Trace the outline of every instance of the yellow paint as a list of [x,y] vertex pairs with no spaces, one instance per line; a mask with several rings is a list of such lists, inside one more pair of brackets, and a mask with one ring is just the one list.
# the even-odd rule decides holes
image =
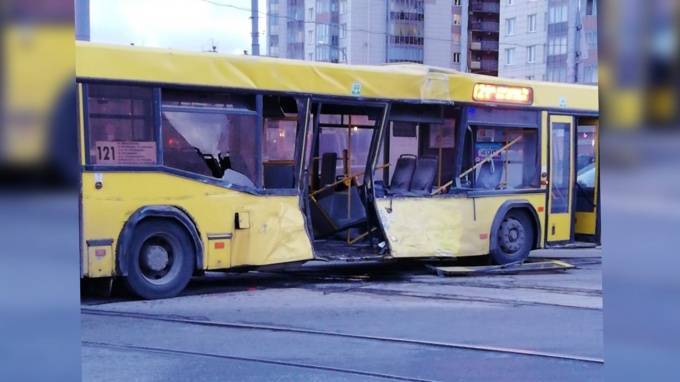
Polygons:
[[543,107],[577,109],[598,111],[598,88],[593,86],[502,79],[413,64],[405,64],[374,66],[348,65],[248,56],[224,55],[212,53],[196,53],[159,49],[108,45],[95,43],[77,42],[76,69],[78,78],[102,79],[245,89],[353,97],[354,85],[360,86],[360,96],[364,98],[393,99],[454,102],[473,102],[473,88],[476,83],[531,87],[534,92],[534,106]]
[[114,258],[111,246],[107,245],[105,246],[87,246],[86,253],[87,251],[87,266],[89,277],[105,277],[111,275],[111,270],[114,269]]
[[3,97],[3,127],[0,131],[0,161],[13,166],[32,167],[47,164],[50,134],[53,126],[50,119],[58,102],[66,87],[74,84],[74,73],[73,60],[75,53],[73,26],[63,25],[43,25],[26,23],[20,24],[15,23],[2,26],[0,65]]
[[227,239],[211,239],[209,238],[207,242],[207,250],[208,254],[207,269],[225,269],[230,267],[231,240]]
[[[569,116],[560,116],[552,115],[550,118],[550,133],[552,136],[552,128],[555,123],[564,123],[569,124],[570,128],[569,132],[570,146],[569,158],[570,164],[569,184],[568,209],[566,213],[551,213],[552,202],[550,196],[548,199],[548,227],[546,241],[551,242],[567,241],[571,239],[572,211],[573,209],[572,204],[574,192],[573,193],[574,176],[574,124],[573,117]],[[550,147],[550,154],[552,157],[552,147]],[[551,168],[551,177],[553,172]],[[555,164],[551,162],[551,166]],[[552,182],[552,178],[549,180]]]
[[[545,204],[545,194],[527,194],[481,197],[474,199],[463,197],[403,198],[382,198],[377,200],[378,213],[390,245],[392,257],[398,258],[417,257],[460,257],[485,255],[489,253],[489,242],[491,226],[499,208],[505,201],[528,201],[536,210]],[[538,213],[541,226],[538,232],[542,232],[544,221],[544,214]]]
[[[117,172],[101,174],[103,186],[99,191],[95,189],[95,174],[87,171],[83,176],[83,240],[107,238],[114,239],[113,248],[115,252],[120,232],[127,219],[140,207],[152,205],[166,205],[178,207],[186,212],[195,222],[203,243],[208,243],[208,234],[220,232],[233,234],[233,239],[228,241],[231,260],[229,266],[256,265],[265,265],[313,259],[311,245],[305,230],[303,216],[299,209],[298,196],[259,196],[247,194],[169,174],[149,172],[129,173]],[[235,212],[246,212],[250,219],[250,229],[234,230]],[[113,276],[115,267],[111,266],[96,276]],[[209,268],[217,263],[204,258],[204,265]],[[95,276],[89,269],[85,276]],[[204,256],[210,257],[206,248]]]

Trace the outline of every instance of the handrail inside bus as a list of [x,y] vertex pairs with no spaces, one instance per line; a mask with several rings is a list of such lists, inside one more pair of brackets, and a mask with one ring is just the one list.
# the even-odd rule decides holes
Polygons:
[[[478,168],[485,163],[489,161],[494,157],[507,150],[516,143],[523,137],[521,136],[518,137],[501,148],[493,152],[487,156],[470,168],[459,175],[458,179],[461,179]],[[453,184],[455,180],[451,180],[446,183],[431,193],[432,196],[439,194],[445,190]]]
[[[365,174],[365,172],[362,172],[347,176],[345,176],[339,180],[333,183],[326,185],[319,189],[310,193],[309,196],[313,198],[316,195],[328,189],[333,188],[338,185],[352,180],[353,179],[361,176]],[[374,171],[386,168],[390,166],[390,164],[386,163],[375,168]]]

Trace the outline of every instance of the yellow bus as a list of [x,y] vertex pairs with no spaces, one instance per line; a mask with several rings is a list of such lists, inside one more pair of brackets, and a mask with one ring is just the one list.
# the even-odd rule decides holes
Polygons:
[[278,59],[79,43],[76,49],[80,124],[81,187],[81,276],[86,279],[121,277],[132,292],[144,298],[163,298],[178,295],[193,276],[214,270],[246,271],[263,266],[319,260],[354,260],[451,259],[476,256],[497,264],[523,261],[532,249],[563,245],[580,241],[599,242],[598,90],[594,87],[508,80],[416,65],[352,66]]

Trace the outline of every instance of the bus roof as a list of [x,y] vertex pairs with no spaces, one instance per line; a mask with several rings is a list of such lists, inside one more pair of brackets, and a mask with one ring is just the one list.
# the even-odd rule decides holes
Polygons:
[[415,64],[395,64],[371,66],[337,64],[262,57],[189,52],[173,50],[82,42],[77,42],[76,74],[79,79],[112,80],[175,85],[217,87],[356,98],[402,100],[417,102],[459,103],[480,103],[473,100],[473,90],[476,83],[509,86],[528,87],[533,90],[533,107],[555,109],[581,110],[591,112],[598,112],[598,89],[594,86],[516,80],[471,74],[458,71]]

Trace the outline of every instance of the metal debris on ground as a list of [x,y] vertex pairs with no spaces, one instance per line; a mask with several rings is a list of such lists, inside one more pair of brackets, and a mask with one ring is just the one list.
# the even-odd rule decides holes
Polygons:
[[538,272],[563,271],[574,268],[576,266],[560,260],[549,260],[547,261],[523,262],[518,262],[501,265],[479,266],[443,266],[427,265],[428,269],[432,270],[440,277],[485,275],[491,274],[502,275],[523,273]]

